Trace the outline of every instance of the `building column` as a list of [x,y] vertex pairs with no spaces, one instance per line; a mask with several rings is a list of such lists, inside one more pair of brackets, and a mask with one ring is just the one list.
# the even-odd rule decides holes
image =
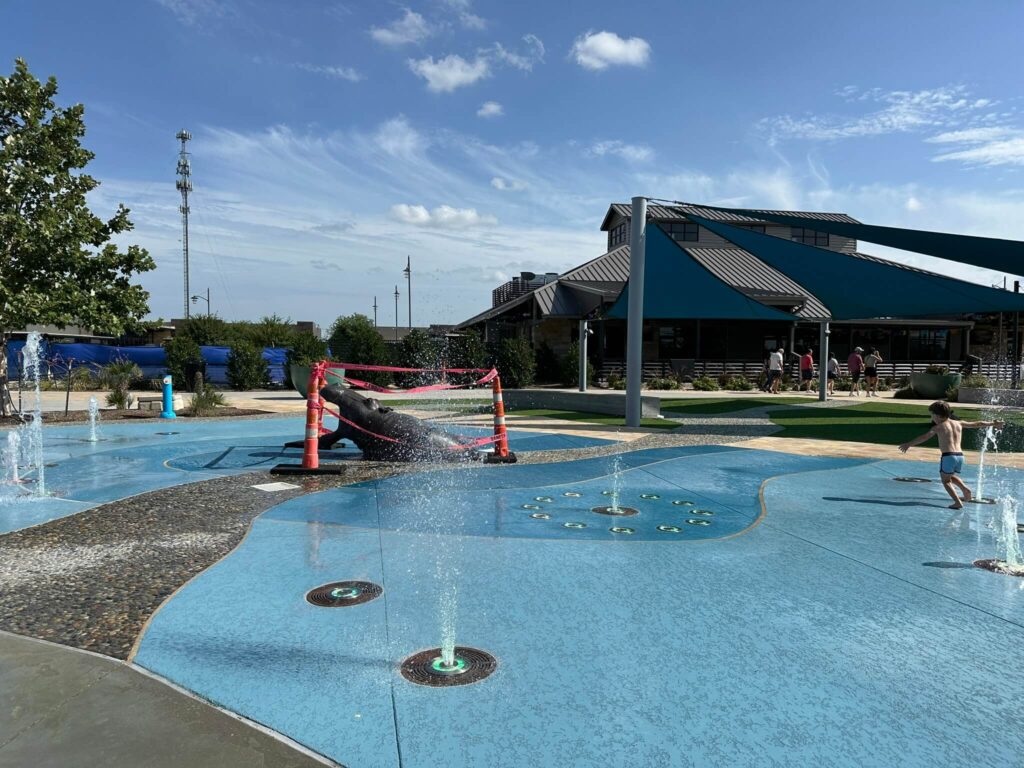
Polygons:
[[829,339],[830,335],[829,324],[827,320],[822,320],[820,324],[819,349],[820,360],[819,361],[819,401],[827,401],[827,372],[829,348]]
[[627,391],[625,421],[627,427],[640,427],[642,409],[641,393],[643,377],[643,348],[644,286],[647,201],[645,197],[633,197],[631,217],[631,244],[629,278],[629,298],[627,332]]
[[587,349],[588,323],[586,319],[579,320],[578,361],[578,372],[579,392],[587,392]]

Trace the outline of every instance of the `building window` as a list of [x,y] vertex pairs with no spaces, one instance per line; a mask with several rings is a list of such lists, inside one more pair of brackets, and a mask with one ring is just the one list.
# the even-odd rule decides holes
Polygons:
[[746,229],[750,231],[755,232],[761,234],[766,234],[766,225],[761,225],[755,224],[753,225],[746,225]]
[[627,221],[611,229],[609,233],[609,249],[615,248],[621,245],[628,243],[630,236],[630,223]]
[[813,246],[822,246],[827,247],[829,244],[829,234],[800,227],[791,227],[791,240]]
[[698,224],[691,222],[672,222],[665,225],[668,233],[673,239],[678,241],[695,242],[699,241],[699,228]]

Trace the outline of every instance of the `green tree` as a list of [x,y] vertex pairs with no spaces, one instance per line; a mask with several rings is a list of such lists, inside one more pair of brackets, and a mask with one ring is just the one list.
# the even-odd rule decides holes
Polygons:
[[502,386],[506,388],[523,388],[531,386],[534,382],[535,370],[535,360],[534,353],[528,341],[516,338],[502,340],[498,346],[497,357],[497,367],[501,380]]
[[[417,329],[408,333],[397,345],[397,365],[401,367],[414,368],[440,368],[442,347],[438,340],[429,336],[425,331]],[[433,372],[401,374],[396,376],[396,382],[403,387],[411,387],[437,383],[440,379],[440,374]]]
[[229,323],[215,314],[207,314],[203,315],[192,315],[181,328],[176,329],[176,335],[186,335],[201,346],[229,346],[241,336],[236,326],[240,324]]
[[156,267],[146,250],[132,244],[122,251],[110,240],[133,229],[128,209],[121,205],[111,219],[103,220],[88,210],[86,195],[100,184],[82,170],[95,156],[79,144],[85,132],[83,105],[56,106],[57,82],[52,76],[43,84],[31,74],[24,60],[16,59],[14,73],[0,79],[0,413],[6,412],[7,390],[6,345],[9,332],[31,324],[80,324],[92,329],[118,335],[148,312],[148,292],[131,282],[133,276]]
[[[567,387],[577,386],[579,381],[579,364],[580,346],[578,341],[572,341],[566,355],[562,360],[561,369],[560,383]],[[592,384],[595,380],[596,372],[594,365],[588,359],[587,364],[587,381]]]
[[262,347],[287,347],[295,340],[296,332],[289,317],[284,319],[276,314],[262,317],[257,323],[245,323],[244,335],[254,343]]
[[190,366],[201,364],[202,360],[200,347],[190,336],[182,334],[174,337],[164,342],[165,358],[165,363],[167,371],[173,378],[175,388],[180,391],[191,391],[195,384],[185,373]]
[[249,341],[242,340],[237,342],[231,346],[227,360],[226,374],[229,382],[235,390],[244,391],[267,386],[270,376],[269,364],[263,356],[263,348]]
[[[292,365],[309,366],[328,358],[328,343],[308,331],[295,334],[287,352],[284,375],[286,386],[293,386],[290,369]],[[307,383],[302,382],[304,390]]]
[[[389,365],[391,361],[391,351],[369,318],[361,314],[338,317],[332,327],[329,342],[334,359],[343,362],[371,365]],[[354,371],[355,378],[361,379],[380,385],[388,384],[391,379],[390,374],[386,372]]]

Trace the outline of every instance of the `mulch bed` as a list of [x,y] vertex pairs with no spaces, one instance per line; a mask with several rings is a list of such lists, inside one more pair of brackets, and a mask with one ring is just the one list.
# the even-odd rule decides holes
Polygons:
[[[102,409],[100,413],[100,421],[105,422],[129,420],[159,420],[160,410],[142,410]],[[43,424],[78,423],[88,422],[88,410],[71,410],[66,414],[62,411],[47,411],[43,413]],[[215,416],[209,417],[194,417],[187,409],[177,412],[177,417],[192,418],[217,418],[262,415],[271,413],[263,410],[239,408],[228,406],[216,408]],[[16,416],[0,416],[0,426],[17,426],[23,422]]]

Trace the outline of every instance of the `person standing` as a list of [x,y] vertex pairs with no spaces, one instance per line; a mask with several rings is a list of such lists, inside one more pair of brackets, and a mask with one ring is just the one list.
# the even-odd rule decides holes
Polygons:
[[870,353],[864,357],[864,375],[865,379],[867,396],[877,396],[878,374],[877,367],[883,360],[876,348],[872,348]]
[[865,351],[858,345],[848,357],[847,366],[851,381],[850,396],[859,396],[861,376],[864,368],[864,361],[861,354]]
[[839,364],[834,352],[830,352],[827,367],[827,396],[834,396],[834,381],[840,374],[840,369]]
[[769,392],[773,394],[778,394],[781,382],[784,357],[784,349],[780,347],[771,353],[769,357]]
[[805,352],[800,358],[800,373],[801,383],[800,385],[801,391],[810,391],[814,375],[814,367],[813,354],[811,349],[807,348]]

